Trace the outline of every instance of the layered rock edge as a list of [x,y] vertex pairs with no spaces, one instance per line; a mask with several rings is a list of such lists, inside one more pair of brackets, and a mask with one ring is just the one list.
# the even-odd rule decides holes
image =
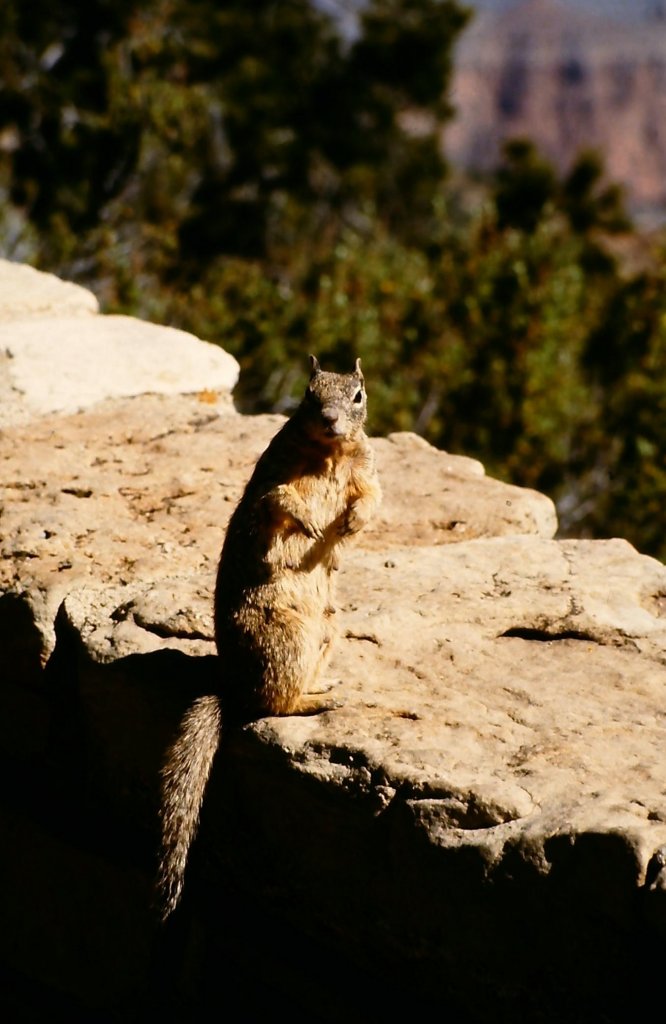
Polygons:
[[[373,439],[386,500],[375,523],[342,553],[337,617],[341,636],[329,672],[343,707],[315,718],[266,719],[229,738],[219,757],[188,882],[184,919],[206,937],[194,972],[183,954],[173,975],[195,1004],[218,983],[207,959],[218,948],[236,969],[243,958],[228,945],[225,921],[252,947],[264,949],[253,969],[290,1006],[301,999],[285,981],[292,952],[320,942],[330,962],[384,978],[384,998],[407,993],[430,1009],[443,996],[455,1020],[501,1020],[524,1008],[543,1019],[610,1019],[663,945],[666,925],[666,762],[663,709],[666,684],[666,568],[621,540],[557,541],[553,504],[542,495],[490,479],[475,461],[437,451],[412,434]],[[53,406],[31,397],[31,374],[9,378],[16,410],[0,431],[1,500],[0,635],[3,653],[3,756],[12,785],[4,805],[6,875],[17,898],[8,900],[3,958],[9,968],[87,1009],[136,1008],[148,989],[156,939],[149,906],[159,764],[181,713],[193,696],[216,685],[211,593],[225,523],[257,457],[282,421],[279,416],[240,417],[229,399],[236,373],[212,382],[210,346],[186,335],[174,349],[170,329],[99,315],[90,299],[49,277],[46,298],[7,300],[0,263],[0,319],[15,360],[23,337],[39,342],[33,395],[50,394],[58,362],[47,358],[77,320],[76,353],[85,350],[88,326],[128,386],[92,392],[73,375],[70,404]],[[186,394],[161,387],[149,364],[163,344]],[[290,932],[291,949],[264,948],[277,917]],[[321,1020],[349,1011],[342,984],[328,1014],[315,985]],[[266,960],[287,963],[275,978]],[[76,936],[90,936],[85,952]]]

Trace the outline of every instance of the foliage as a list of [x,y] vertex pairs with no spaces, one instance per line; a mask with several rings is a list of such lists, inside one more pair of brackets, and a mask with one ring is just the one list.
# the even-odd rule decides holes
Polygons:
[[329,18],[309,0],[91,0],[86,3],[6,0],[0,10],[0,218],[5,252],[94,288],[106,308],[184,327],[233,351],[243,367],[236,399],[243,410],[288,409],[303,387],[309,350],[326,364],[344,369],[360,354],[371,388],[371,430],[414,429],[439,446],[477,457],[496,475],[547,491],[558,501],[563,532],[573,535],[623,534],[645,550],[666,558],[660,522],[666,491],[662,436],[666,410],[666,294],[662,254],[638,273],[621,269],[607,244],[611,234],[632,232],[617,187],[606,183],[598,155],[583,152],[566,174],[558,174],[528,140],[512,140],[494,177],[482,187],[449,182],[442,154],[453,44],[467,17],[455,0],[370,0],[361,10],[358,36],[343,40]]
[[[589,387],[582,361],[588,337],[602,315],[603,303],[615,280],[610,256],[600,272],[590,255],[600,243],[572,231],[554,200],[529,231],[506,224],[496,202],[472,220],[455,229],[446,207],[432,215],[433,233],[440,242],[429,251],[406,245],[377,223],[372,236],[347,228],[318,242],[303,229],[293,231],[294,246],[276,267],[225,260],[212,265],[174,316],[191,329],[201,328],[200,311],[206,304],[206,295],[216,294],[215,314],[206,325],[206,337],[223,337],[244,366],[238,395],[244,408],[281,408],[296,372],[299,387],[305,370],[302,354],[311,349],[332,363],[344,365],[358,352],[370,377],[374,380],[371,425],[374,430],[415,429],[439,446],[479,455],[493,472],[558,494],[573,465],[584,462],[584,436],[596,412],[588,400]],[[506,173],[498,176],[498,190],[506,185]]]
[[[171,248],[171,262],[198,275],[201,263],[221,253],[257,257],[266,255],[272,213],[288,198],[317,209],[319,217],[352,220],[374,211],[411,234],[427,213],[432,189],[445,170],[436,138],[449,111],[442,99],[450,69],[451,42],[467,17],[453,0],[376,0],[363,9],[363,34],[346,47],[328,18],[307,0],[227,0],[222,6],[206,0],[94,0],[83,6],[70,0],[54,7],[37,0],[30,8],[19,0],[5,0],[0,58],[5,96],[1,130],[14,138],[10,153],[5,149],[5,174],[11,178],[11,198],[55,244],[53,259],[66,259],[72,237],[106,222],[150,242],[158,235],[157,249]],[[400,116],[407,108],[422,127],[415,135]]]
[[652,273],[641,273],[617,286],[598,328],[588,339],[585,356],[588,373],[599,394],[599,416],[596,423],[595,446],[597,453],[597,488],[589,517],[590,529],[605,533],[611,525],[613,534],[632,538],[645,549],[666,559],[666,547],[663,528],[663,510],[666,505],[666,459],[664,453],[664,428],[666,418],[666,253],[661,254],[659,269]]

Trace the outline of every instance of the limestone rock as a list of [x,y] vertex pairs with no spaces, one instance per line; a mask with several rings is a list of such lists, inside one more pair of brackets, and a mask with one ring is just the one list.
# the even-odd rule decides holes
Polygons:
[[[0,434],[0,497],[3,507],[3,527],[0,545],[0,588],[18,615],[17,596],[26,604],[23,632],[13,615],[4,640],[14,652],[39,649],[43,663],[53,648],[53,621],[63,598],[83,583],[110,585],[197,573],[210,590],[226,523],[258,456],[283,421],[281,416],[244,417],[235,413],[227,396],[205,391],[189,396],[153,395],[102,403],[85,412],[69,416],[42,417]],[[547,497],[485,477],[479,463],[437,451],[414,435],[398,434],[374,441],[385,495],[380,516],[360,538],[360,545],[383,551],[392,546],[439,545],[463,538],[521,533],[552,536],[556,527],[555,507]],[[25,658],[14,657],[25,672]]]
[[538,492],[504,483],[486,476],[480,463],[468,458],[438,451],[417,435],[404,432],[373,440],[380,477],[385,481],[383,502],[369,535],[362,543],[383,548],[388,544],[403,543],[409,546],[424,544],[441,544],[482,537],[526,534],[553,537],[557,529],[556,511],[551,500]]
[[108,398],[153,393],[175,394],[205,392],[230,394],[239,374],[237,361],[218,346],[202,342],[186,332],[121,316],[75,317],[52,316],[44,319],[14,321],[0,327],[0,389],[15,399],[0,414],[0,426],[56,411],[69,412],[87,407]]
[[[341,571],[341,620],[345,639],[332,665],[347,707],[326,716],[266,721],[257,729],[277,736],[296,762],[333,779],[352,774],[355,761],[397,792],[404,783],[431,800],[430,814],[439,798],[442,821],[455,830],[485,829],[487,837],[499,838],[498,855],[515,829],[538,823],[548,837],[554,820],[591,813],[591,821],[633,818],[635,831],[645,837],[644,869],[655,848],[666,838],[662,705],[666,676],[666,566],[640,555],[624,541],[556,541],[526,537],[502,537],[437,549],[427,547],[391,553],[390,561],[377,552],[358,552]],[[330,761],[332,749],[349,751],[348,762]]]
[[[528,1019],[586,1021],[626,1019],[612,1004],[633,983],[649,934],[666,934],[662,871],[666,836],[664,698],[666,687],[666,567],[620,540],[559,542],[547,538],[513,535],[452,544],[349,548],[340,568],[338,623],[341,633],[328,674],[343,707],[319,716],[264,719],[235,735],[208,797],[198,872],[203,891],[195,910],[215,936],[229,907],[228,875],[251,900],[268,901],[293,925],[339,940],[359,964],[369,955],[398,963],[403,981],[434,1000],[446,973],[446,990],[462,1001],[467,1021],[509,1020],[516,1004]],[[216,659],[201,656],[213,652],[210,591],[196,576],[75,590],[65,600],[58,619],[56,652],[69,649],[88,723],[88,743],[98,754],[97,791],[109,802],[119,791],[135,795],[117,810],[126,826],[146,818],[139,783],[155,773],[170,732],[164,708],[173,708],[172,728],[190,698],[216,684]],[[117,721],[118,710],[129,707],[133,714]]]
[[[312,1020],[313,999],[321,1007],[321,971],[336,979],[320,1020],[366,1020],[389,1014],[400,996],[424,1019],[446,1007],[457,1021],[621,1022],[638,1016],[635,991],[646,991],[664,959],[666,830],[664,711],[666,684],[666,567],[620,541],[557,541],[555,510],[547,497],[487,478],[478,462],[437,451],[412,434],[373,440],[385,498],[375,522],[342,551],[336,617],[340,634],[329,672],[341,708],[319,716],[264,719],[226,737],[205,799],[202,825],[185,887],[195,946],[176,957],[178,971],[195,965],[176,1016],[187,1020],[210,999],[237,992],[254,1020],[276,1011]],[[0,653],[0,748],[11,787],[1,812],[8,841],[0,845],[10,925],[0,935],[3,977],[36,978],[49,998],[55,990],[93,1019],[172,1018],[172,959],[164,960],[157,995],[137,997],[155,957],[148,912],[160,764],[185,707],[218,684],[212,621],[213,580],[226,522],[260,452],[284,420],[278,416],[240,417],[229,397],[238,368],[224,353],[180,332],[95,313],[86,299],[28,272],[29,287],[54,287],[53,309],[44,294],[7,304],[1,289],[15,271],[0,265],[0,307],[12,321],[0,325]],[[95,966],[87,966],[79,938],[92,927]]]
[[[664,801],[663,698],[666,685],[666,566],[639,554],[626,541],[558,541],[513,535],[448,546],[349,551],[340,571],[338,620],[342,635],[329,670],[344,708],[324,715],[267,720],[252,728],[269,743],[278,743],[298,770],[345,789],[359,785],[379,808],[406,790],[428,800],[429,821],[453,830],[455,841],[492,842],[496,859],[521,830],[541,831],[541,844],[564,827],[630,830],[640,851],[642,876],[653,853],[666,839],[666,805]],[[162,579],[159,583],[79,588],[63,602],[66,618],[90,662],[109,663],[128,654],[169,649],[196,655],[213,653],[210,587],[196,577]],[[378,793],[371,793],[376,779],[382,778]]]
[[71,282],[65,282],[51,274],[39,271],[27,265],[14,263],[0,258],[0,323],[27,318],[36,318],[52,316],[83,316],[98,313],[98,303],[96,297],[86,289]]

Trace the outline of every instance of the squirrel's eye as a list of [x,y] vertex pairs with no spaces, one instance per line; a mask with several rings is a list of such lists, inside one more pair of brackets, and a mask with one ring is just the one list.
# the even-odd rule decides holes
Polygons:
[[358,404],[362,402],[363,394],[363,390],[359,388],[355,394],[353,399],[354,403]]

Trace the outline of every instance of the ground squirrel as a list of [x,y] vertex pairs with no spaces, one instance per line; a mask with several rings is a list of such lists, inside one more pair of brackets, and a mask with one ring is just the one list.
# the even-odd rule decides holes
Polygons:
[[333,638],[332,571],[337,568],[337,546],[367,523],[381,498],[372,450],[364,430],[367,401],[359,359],[352,374],[323,373],[316,358],[311,355],[311,377],[302,402],[262,454],[229,523],[219,564],[215,594],[215,634],[221,669],[220,692],[197,699],[187,713],[163,767],[161,811],[162,841],[158,881],[159,907],[164,920],[179,903],[188,851],[197,827],[201,802],[219,741],[221,725],[240,724],[265,716],[315,714],[339,705],[312,692],[331,652]]

